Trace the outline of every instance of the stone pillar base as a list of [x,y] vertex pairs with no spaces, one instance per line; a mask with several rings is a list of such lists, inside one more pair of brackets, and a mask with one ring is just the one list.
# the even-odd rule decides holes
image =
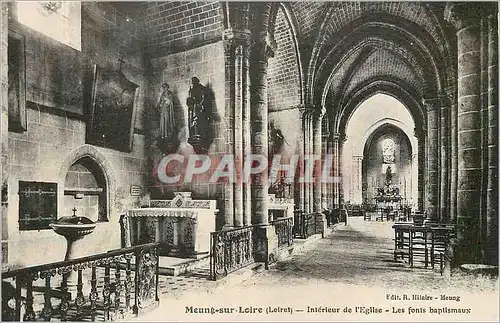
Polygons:
[[278,243],[276,234],[274,226],[270,225],[255,228],[254,235],[254,257],[256,262],[264,262],[267,270],[270,264],[276,262],[276,254],[278,247]]
[[322,230],[322,238],[324,238],[326,234],[327,228],[327,223],[328,225],[326,217],[327,216],[323,213],[321,213],[321,220],[322,224],[321,222],[322,227],[321,232]]

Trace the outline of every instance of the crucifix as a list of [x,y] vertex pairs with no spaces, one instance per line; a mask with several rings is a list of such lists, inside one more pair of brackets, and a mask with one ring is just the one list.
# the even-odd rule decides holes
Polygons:
[[73,212],[73,216],[77,216],[76,215],[77,210],[75,206],[72,210]]

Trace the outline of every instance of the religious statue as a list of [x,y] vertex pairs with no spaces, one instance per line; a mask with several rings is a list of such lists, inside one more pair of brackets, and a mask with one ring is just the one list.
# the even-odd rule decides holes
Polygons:
[[157,107],[160,117],[160,129],[159,138],[162,140],[167,139],[172,139],[175,135],[176,124],[175,120],[173,100],[173,95],[169,88],[169,83],[163,83],[162,88],[163,88],[163,92],[160,97]]
[[392,170],[390,166],[388,166],[386,170],[386,184],[387,186],[391,185],[392,181]]
[[285,138],[281,130],[281,129],[275,127],[274,123],[270,121],[269,125],[268,136],[268,145],[269,155],[271,156],[279,153],[286,142]]
[[209,92],[206,87],[202,85],[197,77],[193,77],[191,80],[191,86],[189,92],[189,96],[186,101],[188,108],[188,123],[189,137],[188,141],[197,153],[204,153],[207,151],[211,141],[210,117],[210,104],[211,104]]
[[200,84],[200,81],[196,76],[191,79],[192,84],[189,91],[189,96],[187,99],[186,103],[188,107],[188,112],[189,134],[190,138],[194,138],[199,137],[203,133],[202,131],[204,124],[205,110],[204,106],[205,96],[205,90],[204,86]]

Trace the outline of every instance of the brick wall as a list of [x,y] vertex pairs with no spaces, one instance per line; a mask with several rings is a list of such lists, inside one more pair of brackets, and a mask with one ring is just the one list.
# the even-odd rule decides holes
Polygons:
[[[82,80],[79,71],[88,69],[91,63],[96,63],[104,67],[117,68],[119,58],[123,57],[125,62],[122,68],[124,74],[140,87],[136,128],[142,128],[142,120],[145,83],[142,61],[142,48],[137,25],[106,3],[82,3],[82,53],[58,44],[52,40],[32,30],[11,24],[8,28],[13,28],[24,35],[26,44],[27,84],[27,93],[28,131],[20,133],[9,132],[9,153],[8,157],[9,177],[9,211],[8,220],[9,242],[9,262],[12,266],[51,262],[63,259],[66,246],[64,238],[54,233],[51,229],[36,231],[18,231],[18,184],[20,180],[31,181],[58,182],[60,189],[64,184],[64,177],[61,182],[60,174],[66,172],[73,160],[69,160],[76,150],[94,151],[106,166],[105,172],[113,174],[115,182],[110,200],[110,214],[108,223],[100,223],[92,234],[87,237],[89,252],[94,253],[101,252],[120,247],[119,215],[129,208],[138,204],[139,197],[130,197],[130,185],[144,185],[146,179],[145,144],[145,135],[135,133],[133,140],[133,150],[130,154],[99,147],[85,149],[85,124],[79,113],[83,110],[81,100],[72,101],[74,106],[63,97],[64,82],[79,84]],[[60,199],[58,206],[58,217],[70,215],[73,205],[66,199]],[[65,58],[75,64],[72,70],[66,71],[62,69]],[[59,59],[51,59],[52,55],[56,55]]]
[[[201,84],[208,88],[212,98],[212,107],[214,139],[207,154],[215,161],[219,155],[225,152],[225,145],[224,132],[229,126],[224,119],[224,76],[224,50],[222,41],[183,52],[169,55],[161,58],[153,59],[151,63],[152,72],[149,80],[148,101],[150,106],[156,105],[161,93],[161,84],[165,82],[169,84],[174,97],[174,107],[177,118],[182,125],[177,138],[181,141],[178,153],[187,155],[191,153],[190,147],[187,143],[187,111],[186,100],[188,96],[191,78],[195,76],[199,78]],[[157,198],[173,198],[173,191],[192,191],[193,198],[222,200],[222,184],[215,184],[207,183],[207,178],[195,177],[192,183],[173,185],[168,185],[157,182],[157,178],[152,179],[156,182],[152,188],[152,194]],[[151,160],[150,167],[152,172],[164,154],[154,147],[150,150]]]
[[197,47],[201,45],[219,41],[222,36],[222,26],[220,14],[220,6],[219,2],[213,1],[182,1],[178,2],[148,2],[144,7],[145,15],[144,20],[148,42],[148,53],[154,57],[164,56],[166,54],[178,52]]
[[334,6],[333,13],[325,28],[327,33],[326,38],[331,36],[338,32],[348,24],[356,19],[366,15],[371,15],[376,18],[378,14],[387,14],[402,18],[415,23],[422,27],[433,37],[442,50],[445,44],[438,41],[443,38],[439,27],[435,22],[425,5],[417,2],[397,2],[375,1],[373,2],[340,2],[331,5]]
[[275,32],[275,38],[277,45],[277,49],[274,57],[269,59],[268,72],[268,107],[270,111],[297,106],[300,102],[300,87],[299,70],[296,53],[294,46],[290,27],[286,19],[284,12],[280,9],[276,19]]
[[415,66],[412,66],[408,63],[402,57],[383,49],[379,49],[372,54],[360,65],[355,75],[353,75],[349,85],[346,90],[346,95],[349,93],[363,82],[376,77],[385,76],[390,76],[404,81],[418,91],[418,93],[423,94],[425,84],[425,78],[416,71]]

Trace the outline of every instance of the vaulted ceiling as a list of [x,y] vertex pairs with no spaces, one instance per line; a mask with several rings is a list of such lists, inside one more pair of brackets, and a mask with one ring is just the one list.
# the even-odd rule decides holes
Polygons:
[[[454,79],[454,38],[453,31],[444,21],[443,15],[445,3],[435,2],[361,2],[293,1],[272,4],[287,14],[287,19],[293,28],[298,54],[290,51],[297,64],[304,88],[300,92],[304,103],[327,107],[331,111],[342,111],[349,102],[356,101],[356,96],[371,86],[374,91],[390,92],[390,89],[396,89],[391,95],[409,95],[413,102],[420,102],[423,97],[436,96],[447,87],[451,86],[450,81]],[[189,47],[189,42],[201,44],[222,39],[226,9],[230,7],[236,10],[231,19],[238,19],[238,10],[245,6],[211,1],[193,1],[189,2],[114,2],[117,9],[129,15],[135,15],[135,19],[144,23],[147,47],[163,55]],[[253,6],[256,14],[263,6],[257,3],[248,3]],[[279,33],[284,33],[283,28],[275,28],[275,38],[281,37]],[[291,59],[280,54],[285,61]],[[382,85],[377,88],[372,85],[378,83]]]

